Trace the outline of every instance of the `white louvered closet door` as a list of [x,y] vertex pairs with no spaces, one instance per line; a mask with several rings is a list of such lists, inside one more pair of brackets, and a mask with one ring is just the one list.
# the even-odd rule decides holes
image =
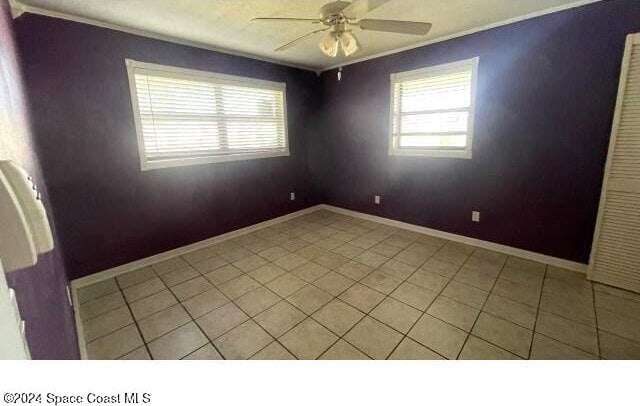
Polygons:
[[588,275],[589,279],[630,290],[640,293],[640,34],[634,34],[627,38],[614,119],[597,222]]

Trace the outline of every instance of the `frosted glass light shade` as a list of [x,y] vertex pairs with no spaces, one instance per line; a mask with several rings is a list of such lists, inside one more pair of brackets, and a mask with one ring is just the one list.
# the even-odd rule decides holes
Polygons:
[[338,50],[339,46],[337,34],[332,32],[326,35],[320,43],[319,46],[322,52],[326,55],[330,57],[336,57]]
[[357,40],[354,35],[349,32],[343,32],[340,37],[340,44],[345,55],[345,56],[349,56],[356,52],[359,48]]

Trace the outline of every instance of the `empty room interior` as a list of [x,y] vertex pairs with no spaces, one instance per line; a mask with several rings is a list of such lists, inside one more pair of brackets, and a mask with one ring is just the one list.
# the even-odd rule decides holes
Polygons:
[[640,360],[640,2],[635,0],[377,0],[115,1],[1,0],[0,13],[0,358],[35,360]]

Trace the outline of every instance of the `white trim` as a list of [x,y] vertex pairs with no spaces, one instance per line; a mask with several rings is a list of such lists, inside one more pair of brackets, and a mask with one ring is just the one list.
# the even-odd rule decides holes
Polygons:
[[[189,158],[171,159],[166,159],[154,161],[149,161],[141,160],[141,170],[145,171],[157,169],[177,167],[215,163],[261,159],[277,157],[282,157],[291,156],[287,147],[285,151],[244,154],[230,155],[209,156]],[[139,149],[140,153],[144,153]]]
[[16,0],[9,0],[9,3],[11,15],[13,19],[17,19],[18,18],[23,14],[24,14],[26,10],[24,9],[27,7]]
[[324,209],[339,213],[395,227],[428,235],[466,244],[499,252],[509,255],[515,256],[582,273],[586,272],[587,265],[585,264],[534,252],[509,246],[442,231],[412,224],[386,218],[350,210],[334,206],[321,204],[318,209]]
[[382,52],[356,59],[341,62],[325,68],[321,68],[319,72],[324,72],[370,60],[399,53],[410,50],[445,41],[507,25],[567,10],[587,5],[598,2],[603,0],[580,0],[575,2],[564,5],[554,7],[501,21],[459,32],[443,36],[387,51]]
[[135,78],[135,71],[133,68],[133,61],[129,59],[125,59],[125,63],[127,70],[127,75],[129,84],[130,98],[132,105],[136,134],[139,155],[139,159],[141,170],[143,171],[147,170],[147,163],[145,146],[142,127],[141,118],[139,112],[140,111],[139,106]]
[[186,40],[133,28],[124,27],[119,25],[50,10],[23,4],[16,0],[12,0],[15,11],[14,19],[26,12],[35,14],[82,23],[145,37],[178,44],[251,59],[314,72],[319,76],[323,72],[358,63],[422,47],[428,45],[515,23],[538,17],[595,3],[603,0],[581,0],[564,5],[558,6],[489,24],[456,33],[443,36],[402,47],[347,61],[344,61],[328,67],[313,67],[301,64],[284,62],[280,60],[209,45],[194,41]]
[[[290,150],[288,136],[287,102],[286,93],[286,83],[246,77],[158,64],[142,62],[126,58],[125,63],[127,70],[128,80],[136,131],[141,171],[164,168],[236,161],[290,156]],[[284,148],[271,151],[203,156],[195,157],[185,157],[170,159],[148,160],[145,150],[144,134],[142,128],[135,78],[136,69],[143,69],[157,72],[161,75],[173,78],[184,78],[190,80],[199,80],[219,84],[225,84],[245,86],[253,88],[265,89],[277,91],[282,93],[282,107],[284,131]]]
[[242,228],[201,241],[105,270],[83,277],[72,280],[71,285],[74,302],[74,309],[77,302],[75,291],[80,288],[118,276],[131,271],[135,270],[218,243],[237,237],[323,209],[396,227],[403,229],[467,244],[500,252],[580,272],[585,272],[587,265],[580,263],[495,243],[451,233],[377,216],[350,210],[326,204],[320,204],[256,224]]
[[[395,73],[390,74],[390,94],[389,117],[389,136],[388,156],[432,157],[440,158],[444,157],[451,158],[472,159],[472,147],[474,127],[474,119],[476,107],[476,98],[479,57],[475,57],[469,59],[443,64],[431,66],[414,70]],[[466,144],[464,149],[449,150],[441,148],[417,148],[405,149],[395,146],[394,139],[394,130],[393,126],[394,122],[395,98],[395,85],[400,82],[421,79],[460,70],[463,68],[467,69],[471,67],[471,74],[470,105],[468,109],[469,116],[467,125]]]
[[80,358],[83,360],[87,360],[88,358],[86,346],[86,342],[84,336],[84,332],[83,325],[79,310],[78,288],[74,286],[72,280],[71,285],[72,307],[74,315],[74,319],[76,327],[77,340],[80,354]]
[[446,232],[386,218],[324,204],[321,204],[223,234],[191,244],[102,271],[83,277],[71,280],[71,290],[78,342],[80,349],[81,359],[87,359],[86,344],[84,338],[82,321],[79,312],[78,289],[172,258],[218,243],[237,237],[320,210],[327,210],[403,229],[495,251],[547,264],[582,273],[586,272],[587,265],[580,263],[491,242]]
[[155,33],[139,29],[126,27],[116,24],[78,16],[24,4],[17,0],[13,0],[13,7],[16,11],[12,13],[14,19],[19,17],[24,13],[30,13],[95,26],[125,33],[144,37],[191,47],[203,49],[216,52],[255,60],[317,73],[318,69],[306,65],[284,62],[283,61],[250,53],[237,51],[229,49],[206,44],[200,42],[182,39],[171,36]]
[[217,83],[224,82],[234,85],[249,85],[253,87],[274,90],[286,90],[286,83],[235,75],[224,74],[210,71],[199,70],[167,65],[138,61],[130,58],[126,58],[125,63],[127,67],[158,71],[160,74],[168,72],[176,73],[170,77],[182,76],[187,79],[193,80],[194,77],[211,79]]
[[72,280],[71,285],[73,290],[115,277],[128,272],[138,269],[209,246],[223,241],[241,236],[276,224],[281,223],[306,214],[319,210],[322,205],[317,205],[278,217],[222,234],[215,236],[211,238],[138,260],[83,277]]
[[622,113],[623,108],[629,69],[631,62],[631,58],[634,44],[640,43],[640,34],[630,34],[626,37],[625,46],[621,67],[617,97],[615,107],[607,156],[604,171],[600,197],[599,206],[596,223],[594,231],[589,264],[587,275],[589,279],[595,279],[594,261],[598,246],[599,239],[603,221],[605,203],[606,199],[609,179]]
[[319,210],[322,205],[317,205],[256,224],[242,228],[191,244],[115,267],[83,277],[75,279],[71,281],[71,292],[73,303],[73,309],[78,343],[81,360],[87,360],[88,356],[84,336],[82,320],[80,315],[79,308],[78,289],[96,283],[119,276],[120,275],[178,256],[218,243],[262,229]]

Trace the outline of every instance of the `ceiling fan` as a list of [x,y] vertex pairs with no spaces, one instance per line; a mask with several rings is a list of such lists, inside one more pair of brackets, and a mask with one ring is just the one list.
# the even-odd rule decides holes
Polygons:
[[321,32],[327,33],[319,44],[321,51],[329,57],[336,57],[340,48],[346,57],[356,52],[360,47],[357,39],[352,32],[352,27],[358,27],[363,30],[416,35],[426,35],[432,26],[430,23],[406,21],[371,19],[362,19],[364,15],[390,0],[354,0],[350,2],[344,1],[334,1],[323,6],[320,10],[320,19],[277,17],[255,18],[251,21],[298,22],[306,22],[325,25],[326,28],[317,29],[277,48],[276,53],[290,48],[302,40]]

